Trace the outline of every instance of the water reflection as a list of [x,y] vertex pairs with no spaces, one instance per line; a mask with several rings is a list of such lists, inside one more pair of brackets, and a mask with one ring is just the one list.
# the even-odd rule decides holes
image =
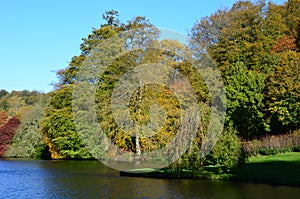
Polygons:
[[175,180],[126,177],[119,176],[119,172],[109,168],[95,161],[40,161],[0,160],[0,198],[205,198],[273,198],[300,198],[300,188],[280,186],[273,186],[258,184],[217,181],[193,180]]

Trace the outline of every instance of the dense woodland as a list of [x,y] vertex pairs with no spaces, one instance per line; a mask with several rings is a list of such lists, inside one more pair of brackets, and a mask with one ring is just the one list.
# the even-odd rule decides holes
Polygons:
[[[149,85],[139,88],[130,99],[131,116],[137,124],[149,121],[149,105],[159,103],[167,114],[164,126],[151,137],[135,136],[124,133],[117,125],[113,118],[109,105],[113,90],[118,80],[124,73],[141,64],[164,62],[180,72],[191,84],[197,96],[197,100],[202,109],[200,127],[191,146],[177,162],[170,166],[174,169],[181,169],[185,168],[198,169],[203,165],[223,165],[228,168],[241,164],[248,155],[270,150],[274,151],[299,150],[300,143],[298,134],[300,123],[300,0],[289,0],[281,5],[261,0],[256,2],[248,1],[238,1],[230,8],[219,9],[214,13],[195,22],[189,33],[189,43],[185,46],[174,40],[159,40],[159,30],[154,27],[149,20],[141,15],[122,23],[118,18],[119,12],[112,10],[103,14],[103,23],[84,39],[80,47],[82,54],[74,56],[67,67],[57,72],[59,79],[53,91],[47,94],[25,91],[14,91],[10,93],[4,90],[0,90],[0,156],[19,157],[48,157],[59,159],[90,159],[94,157],[85,147],[77,133],[74,121],[72,105],[72,95],[77,73],[83,66],[84,61],[94,53],[111,46],[101,46],[105,40],[126,31],[134,32],[126,45],[116,41],[114,45],[120,45],[120,52],[133,48],[136,44],[150,51],[139,50],[124,54],[111,62],[101,76],[101,81],[93,82],[97,87],[96,100],[97,118],[105,134],[117,146],[129,152],[140,154],[161,148],[173,139],[179,127],[180,111],[179,102],[168,88]],[[192,59],[197,63],[209,54],[217,68],[221,71],[226,91],[226,115],[224,131],[213,150],[203,159],[198,155],[202,140],[206,133],[210,105],[207,87],[191,63],[180,55],[186,51],[192,52]],[[255,139],[256,146],[253,145]]]
[[35,157],[39,158],[43,156],[44,158],[44,153],[47,153],[46,145],[42,138],[43,136],[40,130],[40,122],[44,114],[43,110],[46,106],[47,100],[46,94],[40,93],[36,91],[29,91],[25,90],[21,91],[13,91],[9,93],[5,90],[1,90],[0,93],[0,156],[20,157],[31,158]]

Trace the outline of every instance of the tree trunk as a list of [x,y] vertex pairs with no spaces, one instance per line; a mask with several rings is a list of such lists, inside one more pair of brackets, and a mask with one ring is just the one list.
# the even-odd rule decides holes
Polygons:
[[139,156],[141,155],[140,142],[140,140],[139,131],[136,135],[136,155]]

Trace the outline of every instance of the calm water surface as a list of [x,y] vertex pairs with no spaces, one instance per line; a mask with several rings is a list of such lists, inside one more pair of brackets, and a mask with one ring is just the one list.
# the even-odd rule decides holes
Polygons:
[[60,161],[0,160],[0,198],[98,198],[178,198],[230,198],[268,198],[272,199],[277,198],[300,198],[300,188],[287,187],[283,186],[272,186],[260,184],[198,180],[174,180],[125,177],[119,176],[119,172],[109,168],[95,161]]

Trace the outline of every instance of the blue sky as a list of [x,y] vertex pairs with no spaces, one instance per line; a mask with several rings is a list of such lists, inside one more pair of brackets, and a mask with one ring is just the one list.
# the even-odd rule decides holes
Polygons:
[[[84,37],[91,33],[92,28],[97,28],[103,22],[101,16],[107,10],[113,9],[119,11],[121,21],[125,22],[135,16],[145,16],[156,26],[160,28],[165,28],[177,31],[183,34],[187,34],[197,20],[216,11],[219,8],[230,7],[236,0],[216,0],[212,1],[194,0],[173,0],[171,1],[161,0],[55,0],[0,0],[0,25],[1,29],[0,34],[0,89],[6,89],[7,91],[28,89],[26,90],[35,90],[43,92],[50,92],[53,88],[52,83],[57,81],[55,71],[62,69],[67,67],[69,62],[74,55],[80,54],[79,47]],[[274,2],[283,2],[280,0],[275,0]]]

